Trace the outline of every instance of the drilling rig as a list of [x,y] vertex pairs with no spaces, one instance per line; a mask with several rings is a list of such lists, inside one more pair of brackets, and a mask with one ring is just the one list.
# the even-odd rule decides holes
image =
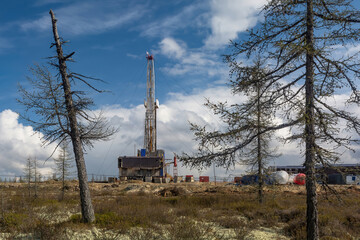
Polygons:
[[154,59],[152,54],[151,56],[148,52],[146,57],[147,61],[147,86],[146,101],[145,99],[144,104],[146,111],[145,115],[144,140],[144,148],[146,151],[145,156],[150,156],[157,155],[157,138],[156,133],[157,135],[156,122],[156,112],[159,106],[159,103],[157,99],[155,101],[155,78]]
[[156,112],[159,107],[159,103],[157,99],[155,101],[155,78],[154,57],[147,52],[146,58],[147,60],[147,83],[146,98],[144,102],[145,110],[144,139],[144,148],[137,151],[137,156],[128,157],[126,156],[122,156],[118,158],[119,175],[120,179],[124,178],[135,179],[144,179],[142,180],[164,177],[165,161],[164,151],[160,149],[157,149],[157,135]]

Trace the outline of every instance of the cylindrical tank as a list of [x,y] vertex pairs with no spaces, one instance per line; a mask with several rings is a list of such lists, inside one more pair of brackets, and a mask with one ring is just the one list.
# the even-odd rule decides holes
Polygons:
[[305,185],[306,175],[304,173],[300,173],[296,175],[294,179],[294,184],[301,185]]
[[273,179],[274,183],[279,184],[286,184],[288,183],[289,175],[287,172],[282,170],[283,171],[278,171],[271,174],[271,178]]
[[294,183],[294,180],[297,174],[289,174],[289,176],[288,183],[292,183],[290,184]]

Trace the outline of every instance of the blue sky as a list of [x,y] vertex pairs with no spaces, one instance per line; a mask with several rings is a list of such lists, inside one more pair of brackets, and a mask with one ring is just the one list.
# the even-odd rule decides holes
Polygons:
[[[104,80],[108,84],[97,84],[97,87],[112,91],[101,95],[90,92],[96,103],[95,111],[103,111],[114,125],[120,128],[119,132],[111,141],[98,143],[86,156],[88,172],[98,174],[117,174],[117,156],[122,155],[133,155],[134,147],[141,148],[143,143],[143,124],[145,113],[143,105],[146,88],[146,50],[155,55],[156,95],[160,103],[158,122],[158,147],[165,149],[167,158],[172,158],[172,152],[190,152],[194,150],[193,136],[189,129],[189,121],[200,123],[215,129],[221,125],[219,119],[211,114],[203,105],[206,96],[215,101],[223,101],[227,99],[231,102],[241,101],[241,97],[232,97],[225,84],[228,78],[228,67],[223,63],[221,55],[227,52],[229,39],[239,39],[247,28],[253,27],[261,20],[258,11],[265,0],[216,0],[202,1],[190,0],[154,1],[138,0],[132,1],[118,0],[90,1],[50,0],[18,1],[3,1],[0,11],[0,105],[0,150],[4,153],[0,157],[0,175],[21,174],[22,168],[28,156],[36,156],[40,159],[46,159],[54,146],[40,147],[39,133],[35,133],[29,125],[18,118],[16,112],[23,112],[23,107],[16,103],[18,83],[26,84],[26,77],[29,73],[28,69],[35,63],[46,64],[46,57],[55,55],[55,50],[49,48],[53,40],[49,10],[53,10],[58,20],[59,35],[70,42],[65,47],[65,53],[76,52],[73,57],[76,62],[68,65],[72,71]],[[276,164],[300,164],[302,159],[297,144],[282,147],[284,156]],[[212,170],[199,171],[180,168],[180,174],[194,173],[212,175]],[[218,170],[221,175],[236,174],[243,171],[243,167],[239,166],[231,172],[226,173],[222,168]],[[50,172],[53,163],[48,162],[42,166],[44,174]],[[355,160],[349,156],[350,162]]]
[[[100,97],[95,97],[98,105],[115,104],[130,106],[138,103],[145,91],[144,77],[139,74],[145,70],[145,51],[155,54],[157,71],[157,97],[164,101],[169,92],[183,92],[189,94],[196,88],[208,86],[219,80],[222,72],[216,71],[222,67],[221,56],[228,41],[214,47],[207,47],[206,42],[211,36],[211,25],[209,25],[211,8],[210,2],[198,1],[173,1],[169,3],[162,1],[65,1],[40,0],[38,1],[11,1],[4,3],[1,12],[0,43],[1,65],[1,104],[2,108],[20,109],[15,103],[17,82],[23,82],[28,74],[28,68],[34,63],[45,63],[44,58],[54,55],[54,49],[49,49],[52,37],[49,9],[53,9],[58,19],[59,34],[71,43],[64,47],[67,52],[77,51],[73,58],[77,62],[69,65],[70,69],[77,72],[105,80],[108,84],[100,87],[111,90],[112,94],[104,94]],[[175,43],[179,45],[182,49],[176,49]]]

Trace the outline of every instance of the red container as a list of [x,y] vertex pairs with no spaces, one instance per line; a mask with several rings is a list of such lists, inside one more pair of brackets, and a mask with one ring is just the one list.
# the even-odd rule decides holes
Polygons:
[[240,185],[241,181],[241,177],[234,177],[234,181],[235,183],[239,183]]
[[300,173],[296,175],[294,179],[294,183],[298,185],[305,185],[305,183],[306,175],[302,173]]
[[185,180],[185,182],[193,182],[194,180],[193,175],[186,175]]
[[200,176],[199,179],[200,182],[209,182],[209,176]]

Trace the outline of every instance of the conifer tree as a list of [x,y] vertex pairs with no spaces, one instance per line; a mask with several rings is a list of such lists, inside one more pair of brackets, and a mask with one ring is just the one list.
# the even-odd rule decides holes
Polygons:
[[[227,148],[223,153],[230,153],[241,150],[260,134],[287,127],[292,127],[293,135],[287,140],[298,141],[304,144],[307,201],[307,239],[319,239],[319,234],[315,169],[316,163],[327,167],[338,160],[343,148],[351,150],[351,146],[356,140],[353,133],[360,134],[360,121],[354,113],[345,111],[351,107],[358,107],[360,103],[360,94],[356,83],[360,76],[360,68],[359,53],[355,47],[358,43],[360,34],[359,26],[360,20],[360,11],[353,6],[351,0],[269,0],[260,13],[264,20],[248,32],[248,36],[243,36],[245,40],[235,41],[231,43],[232,52],[225,58],[232,67],[245,66],[237,60],[242,57],[252,58],[259,55],[266,64],[267,71],[261,80],[265,86],[260,95],[260,99],[265,92],[270,96],[268,100],[272,107],[284,119],[282,124],[274,124],[255,134],[250,135]],[[335,102],[333,98],[340,90],[342,94],[342,107],[339,102]]]
[[[238,164],[246,165],[251,167],[251,171],[257,175],[258,179],[258,199],[261,204],[263,201],[263,189],[265,177],[265,168],[268,162],[271,158],[276,157],[276,150],[269,145],[273,134],[271,131],[261,133],[266,129],[271,126],[274,116],[274,112],[269,103],[269,95],[264,92],[264,83],[262,80],[266,74],[266,71],[259,59],[254,62],[254,66],[237,67],[232,69],[232,79],[230,83],[232,93],[242,95],[245,101],[229,105],[225,102],[214,103],[208,100],[205,105],[212,110],[214,114],[219,115],[226,126],[225,130],[219,131],[209,131],[204,127],[194,124],[191,127],[195,134],[196,138],[199,141],[198,152],[195,156],[186,155],[182,157],[182,161],[187,165],[191,167],[209,167],[213,163],[219,166],[224,166],[228,169]],[[235,149],[231,147],[246,139],[249,142],[243,148]],[[254,136],[250,140],[249,136]]]
[[55,171],[59,177],[62,183],[61,194],[61,200],[63,200],[65,191],[65,180],[69,177],[71,173],[71,169],[73,168],[73,163],[74,159],[73,158],[70,154],[69,148],[67,143],[63,142],[61,146],[59,155],[56,159],[55,157],[54,160],[56,167]]

